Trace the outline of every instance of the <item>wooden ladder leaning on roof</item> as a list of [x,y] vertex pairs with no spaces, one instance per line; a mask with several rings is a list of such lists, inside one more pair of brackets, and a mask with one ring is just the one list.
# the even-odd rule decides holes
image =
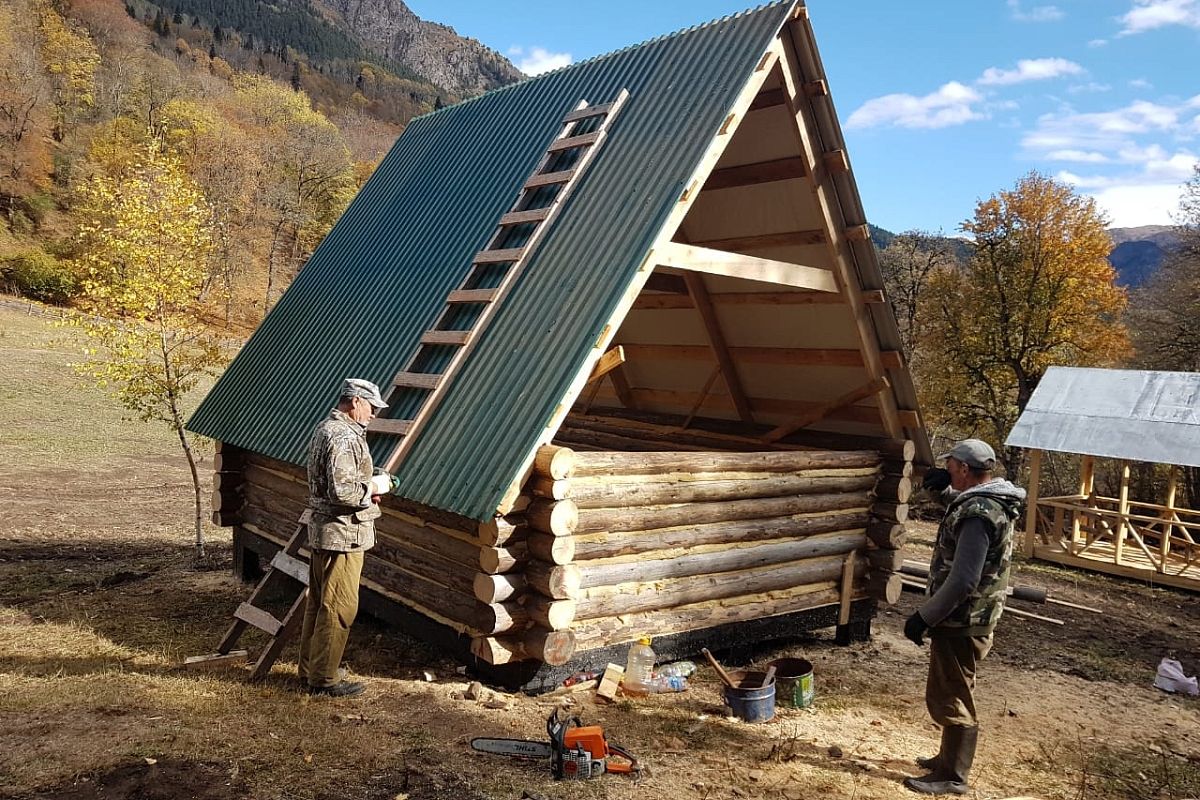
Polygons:
[[[433,328],[423,335],[413,356],[394,378],[386,398],[389,405],[395,407],[399,400],[417,408],[410,419],[375,418],[367,428],[370,434],[404,437],[383,466],[393,472],[407,455],[416,436],[445,395],[447,388],[523,269],[533,251],[604,142],[611,123],[629,96],[623,88],[611,103],[591,106],[584,100],[563,118],[559,135],[550,144],[531,176],[525,181],[509,211],[500,218],[487,246],[475,255],[464,280],[448,296]],[[446,359],[447,347],[453,353]]]
[[[235,645],[249,626],[255,627],[268,635],[270,640],[255,662],[251,672],[251,680],[260,679],[268,673],[286,645],[301,630],[308,590],[308,562],[301,557],[301,550],[307,544],[307,527],[310,511],[306,509],[298,520],[297,527],[284,548],[273,557],[266,572],[247,600],[234,611],[234,620],[218,646],[216,654],[190,657],[183,662],[185,667],[202,667],[244,660],[247,655],[245,650],[234,650]],[[292,602],[282,620],[255,604],[263,596],[278,589],[295,588],[298,583],[300,587],[299,594]]]

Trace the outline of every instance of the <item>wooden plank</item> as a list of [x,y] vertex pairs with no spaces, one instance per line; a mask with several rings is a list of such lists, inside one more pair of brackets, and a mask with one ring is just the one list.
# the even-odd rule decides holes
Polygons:
[[[806,291],[760,292],[710,293],[710,297],[716,305],[760,305],[764,306],[787,305],[839,305],[847,302],[840,293]],[[634,304],[633,309],[674,309],[691,307],[690,298],[684,295],[640,295]],[[873,303],[884,302],[882,291],[863,292],[862,303]]]
[[822,80],[807,81],[803,86],[804,94],[809,98],[823,97],[830,95],[826,81]]
[[284,624],[271,614],[248,603],[242,602],[233,614],[235,618],[263,631],[272,637],[276,636]]
[[848,241],[866,241],[870,239],[870,231],[869,226],[865,224],[853,225],[846,228],[844,235]]
[[1120,515],[1117,530],[1115,536],[1115,545],[1114,560],[1117,565],[1122,564],[1124,552],[1124,542],[1126,533],[1129,527],[1129,517],[1130,511],[1129,496],[1131,469],[1128,462],[1122,464],[1118,513]]
[[851,603],[853,593],[854,575],[856,556],[856,551],[852,551],[845,557],[840,583],[840,588],[838,625],[843,626],[850,623]]
[[1170,551],[1171,540],[1173,533],[1173,522],[1176,518],[1175,505],[1179,473],[1179,467],[1173,465],[1170,471],[1163,513],[1163,517],[1165,522],[1160,542],[1160,562],[1164,572]]
[[594,131],[594,132],[561,138],[553,142],[547,149],[547,153],[554,153],[577,148],[590,146],[596,143],[599,139],[600,135],[600,131]]
[[662,248],[656,261],[657,265],[695,272],[701,272],[802,288],[816,291],[837,292],[838,287],[830,270],[787,262],[761,258],[672,242]]
[[796,156],[769,161],[722,168],[713,171],[703,185],[703,191],[708,191],[747,186],[805,177],[809,173],[804,160]]
[[753,413],[725,339],[715,309],[709,299],[706,285],[702,276],[690,272],[685,275],[685,281],[694,304],[702,319],[711,350],[718,364],[730,395],[740,418],[747,422],[754,422]]
[[710,240],[695,240],[691,244],[724,251],[739,252],[750,250],[791,246],[807,246],[827,243],[827,233],[822,229],[789,231]]
[[567,170],[549,173],[541,173],[533,176],[528,179],[523,186],[524,189],[530,189],[544,186],[565,184],[571,181],[575,175],[575,170]]
[[775,89],[765,90],[756,95],[749,107],[749,111],[753,111],[773,107],[784,105],[786,101],[783,91],[780,87]]
[[432,390],[438,386],[443,376],[438,374],[401,372],[393,378],[393,386],[403,388],[412,388]]
[[551,211],[551,207],[547,207],[522,211],[510,212],[501,217],[498,224],[503,227],[540,222],[546,219]]
[[1117,565],[1109,558],[1105,559],[1083,556],[1075,556],[1051,546],[1039,545],[1035,550],[1035,558],[1069,566],[1086,568],[1093,571],[1146,581],[1153,584],[1195,591],[1200,590],[1200,570],[1193,569],[1191,578],[1184,574],[1177,575],[1156,573],[1152,568],[1127,565]]
[[[727,350],[738,362],[779,365],[812,366],[859,367],[863,365],[861,353],[858,349],[828,349],[769,347],[731,346]],[[711,348],[699,345],[624,344],[626,355],[631,360],[696,361],[711,361]]]
[[850,171],[850,167],[846,151],[842,149],[837,149],[824,154],[822,160],[823,164],[830,174],[835,175],[845,173]]
[[614,103],[607,103],[603,104],[587,106],[569,112],[563,119],[563,123],[567,124],[589,118],[608,114],[613,108]]
[[284,551],[279,551],[270,562],[270,567],[286,574],[307,587],[309,581],[309,568],[308,564],[290,555]]
[[473,259],[473,264],[488,264],[512,262],[519,261],[524,253],[525,248],[510,248],[506,249],[486,250],[478,252]]
[[835,399],[814,408],[807,413],[774,429],[762,438],[767,442],[775,442],[798,430],[809,426],[827,417],[833,412],[851,405],[890,388],[890,383],[886,378],[880,377]]
[[589,377],[588,382],[596,381],[623,364],[626,360],[626,354],[624,348],[618,345],[607,352],[598,360]]
[[444,345],[457,346],[466,344],[473,332],[468,330],[464,331],[438,330],[432,330],[424,333],[419,342],[424,345]]
[[1037,510],[1041,469],[1042,453],[1040,449],[1031,450],[1030,459],[1030,472],[1026,507],[1025,536],[1023,547],[1023,552],[1027,558],[1032,558],[1034,551],[1037,523]]
[[401,436],[406,435],[411,428],[412,420],[403,420],[377,418],[370,421],[368,427],[368,432],[373,433],[387,435]]
[[185,659],[182,665],[185,669],[208,669],[231,665],[241,665],[249,660],[248,650],[240,649],[223,654],[214,654],[198,656],[190,656]]
[[489,289],[464,289],[456,290],[450,293],[447,298],[447,304],[461,304],[490,303],[497,297],[498,289],[493,288]]

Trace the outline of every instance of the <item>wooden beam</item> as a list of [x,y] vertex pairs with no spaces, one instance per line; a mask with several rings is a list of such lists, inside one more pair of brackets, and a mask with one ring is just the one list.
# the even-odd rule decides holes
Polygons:
[[886,378],[880,377],[872,380],[866,384],[833,400],[814,408],[809,413],[775,428],[762,438],[767,442],[775,442],[798,430],[809,426],[825,418],[833,412],[879,393],[890,388],[890,383]]
[[1122,565],[1125,535],[1128,528],[1128,516],[1130,512],[1129,495],[1131,471],[1130,464],[1126,461],[1122,466],[1119,498],[1118,503],[1118,513],[1120,517],[1114,540],[1114,563],[1118,566]]
[[760,258],[701,247],[671,242],[662,248],[657,260],[658,265],[694,272],[700,272],[797,287],[816,291],[837,292],[837,286],[832,273],[828,270],[786,262]]
[[848,241],[866,241],[870,239],[870,230],[868,225],[864,224],[860,225],[855,225],[847,227],[844,234]]
[[[782,365],[861,367],[863,363],[861,353],[856,349],[816,349],[772,347],[731,346],[727,350],[738,362]],[[634,360],[707,361],[711,358],[711,348],[699,345],[625,344],[627,358]]]
[[605,353],[597,362],[591,373],[588,382],[596,381],[623,364],[626,360],[626,355],[625,351],[621,345],[617,345]]
[[781,232],[777,233],[690,242],[693,244],[714,249],[733,252],[790,246],[804,246],[825,244],[828,240],[826,232],[822,229]]
[[[785,305],[841,305],[847,301],[841,294],[836,293],[805,291],[780,291],[778,292],[754,292],[710,293],[710,297],[715,305],[760,305],[764,306]],[[668,309],[691,308],[690,299],[685,295],[643,295],[638,298],[633,307],[637,309]],[[872,290],[861,293],[863,304],[885,302],[882,291]],[[674,278],[677,276],[663,275],[664,278]]]
[[755,97],[748,110],[753,111],[765,108],[782,106],[786,103],[786,99],[781,88],[762,91]]
[[[691,409],[700,397],[697,392],[631,388],[631,393],[635,402],[642,408],[651,409],[667,406],[683,409]],[[825,404],[786,399],[750,397],[751,410],[756,414],[779,414],[797,417],[807,414]],[[843,421],[882,425],[878,407],[850,405],[832,411],[826,415],[830,419]],[[715,411],[728,411],[734,408],[728,395],[711,395],[704,399],[702,408]],[[907,411],[902,413],[907,424],[916,424],[917,412]]]
[[749,186],[778,181],[805,177],[808,172],[804,160],[794,157],[769,161],[722,168],[713,171],[704,185],[702,191],[707,191],[738,187]]
[[846,150],[838,149],[823,154],[822,162],[829,173],[833,175],[845,173],[850,171],[850,167]]
[[1167,561],[1170,551],[1171,538],[1174,530],[1175,512],[1175,506],[1179,473],[1178,466],[1171,465],[1163,513],[1164,524],[1160,541],[1160,570],[1165,571]]
[[680,299],[687,302],[687,306],[681,307],[690,307],[690,298],[687,291],[687,287],[681,276],[655,271],[650,275],[645,284],[645,290],[649,291],[662,292],[678,295]]
[[708,337],[711,350],[721,370],[722,375],[739,416],[744,422],[753,422],[753,415],[749,401],[743,388],[724,336],[714,307],[709,298],[708,292],[702,276],[694,272],[688,272],[684,277],[691,297],[701,317]]
[[1024,555],[1028,558],[1033,558],[1037,524],[1037,505],[1039,497],[1039,488],[1042,454],[1040,449],[1031,451],[1030,466],[1030,474],[1028,486],[1028,494],[1026,506],[1025,537],[1023,548]]
[[810,98],[820,97],[830,95],[826,81],[822,80],[807,81],[803,86],[805,95]]

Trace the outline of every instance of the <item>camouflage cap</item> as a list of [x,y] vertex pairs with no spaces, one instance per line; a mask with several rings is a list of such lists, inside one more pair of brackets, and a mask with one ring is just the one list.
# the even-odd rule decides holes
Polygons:
[[374,407],[378,409],[389,407],[383,400],[378,385],[364,379],[348,378],[343,381],[340,398],[360,397],[365,399]]
[[996,456],[994,450],[989,444],[979,439],[965,439],[956,443],[952,449],[938,457],[943,459],[952,457],[975,469],[991,469],[995,466]]

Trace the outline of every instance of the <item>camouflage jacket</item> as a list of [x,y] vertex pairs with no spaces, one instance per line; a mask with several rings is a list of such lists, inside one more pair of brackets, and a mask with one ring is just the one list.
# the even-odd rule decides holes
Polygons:
[[927,592],[930,597],[946,582],[952,568],[962,523],[971,518],[980,518],[985,524],[989,540],[983,571],[979,583],[965,600],[931,631],[931,635],[958,635],[983,636],[992,633],[1003,611],[1010,573],[1015,525],[1026,491],[1002,479],[994,479],[957,495],[952,501],[940,525],[932,558]]
[[369,483],[373,473],[373,466],[365,435],[365,428],[335,408],[316,427],[310,440],[308,457],[309,507],[313,512],[308,526],[310,548],[343,552],[368,549],[375,544],[374,520],[382,514],[379,506],[371,501]]

